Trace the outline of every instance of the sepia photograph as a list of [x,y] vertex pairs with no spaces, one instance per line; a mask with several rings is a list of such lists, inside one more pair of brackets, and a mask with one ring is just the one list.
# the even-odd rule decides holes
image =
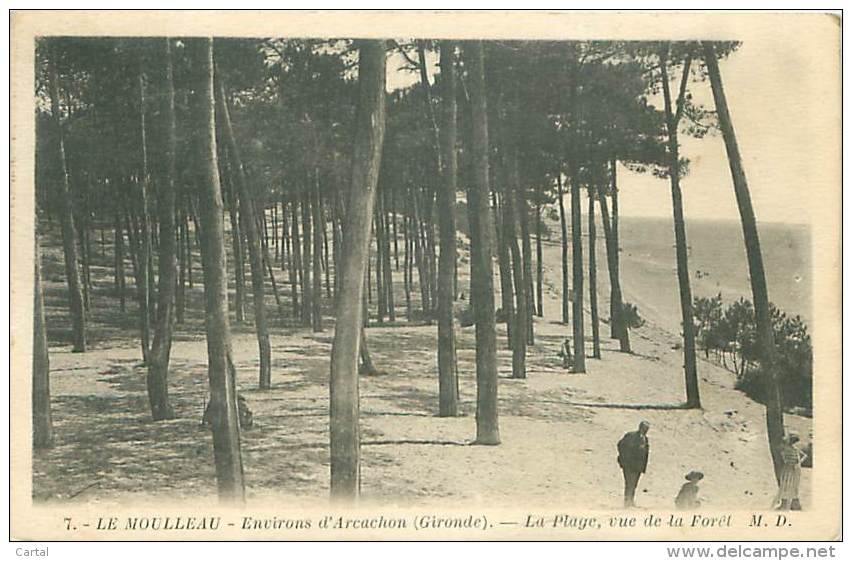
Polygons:
[[826,13],[596,12],[16,12],[10,14],[12,62],[11,305],[11,533],[23,540],[542,540],[832,540],[841,538],[841,289],[840,16]]

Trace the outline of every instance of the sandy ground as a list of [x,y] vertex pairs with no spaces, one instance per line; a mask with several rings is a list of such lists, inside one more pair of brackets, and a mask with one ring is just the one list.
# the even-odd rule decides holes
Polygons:
[[[405,505],[420,504],[555,505],[607,510],[621,506],[622,476],[616,462],[616,441],[643,418],[651,422],[649,470],[640,483],[636,501],[641,508],[669,509],[687,471],[697,468],[706,474],[700,490],[706,508],[759,509],[770,507],[775,490],[765,431],[764,408],[733,388],[733,374],[709,363],[699,362],[703,410],[665,409],[684,400],[681,351],[675,349],[676,335],[652,321],[632,332],[633,354],[618,353],[616,342],[604,337],[602,360],[588,359],[586,374],[570,374],[562,368],[557,349],[570,329],[560,324],[560,252],[555,244],[545,245],[545,317],[536,319],[536,344],[528,350],[528,379],[513,380],[503,324],[498,329],[500,377],[499,395],[501,446],[470,446],[475,433],[475,396],[473,328],[458,328],[460,387],[463,417],[437,418],[436,326],[400,324],[368,328],[369,345],[382,375],[361,378],[362,442],[362,492],[365,501]],[[53,254],[45,262],[50,324],[56,332],[51,348],[51,381],[57,446],[34,456],[33,496],[46,502],[134,503],[166,497],[200,504],[216,502],[211,437],[199,423],[207,397],[206,348],[199,319],[178,331],[172,354],[170,391],[179,419],[157,423],[150,422],[131,301],[126,314],[94,326],[94,349],[83,355],[70,353],[61,336],[64,311],[50,295],[61,291],[61,265]],[[248,499],[253,504],[289,502],[327,503],[329,480],[328,425],[328,372],[333,327],[329,319],[323,334],[277,324],[272,330],[273,386],[270,391],[257,391],[257,344],[249,325],[235,327],[234,348],[240,387],[254,413],[255,426],[242,434]],[[787,423],[807,439],[811,420],[787,415]],[[602,317],[608,317],[608,278],[599,275]],[[810,470],[803,470],[802,495],[806,509],[809,501]],[[96,304],[114,311],[115,300],[95,293]],[[196,284],[193,316],[200,316],[200,286]],[[111,284],[105,266],[102,287]],[[602,335],[609,335],[609,325],[601,324]],[[468,265],[460,265],[463,283]]]

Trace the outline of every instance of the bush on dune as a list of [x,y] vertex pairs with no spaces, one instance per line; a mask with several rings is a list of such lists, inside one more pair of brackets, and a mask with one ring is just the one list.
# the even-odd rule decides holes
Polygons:
[[[751,302],[742,298],[723,309],[721,294],[711,298],[694,298],[694,309],[697,339],[709,359],[711,352],[723,366],[737,374],[736,387],[758,402],[764,403],[763,377],[758,361],[759,353],[756,336],[756,322],[754,308]],[[787,407],[799,407],[809,411],[812,407],[812,346],[807,327],[799,316],[790,317],[771,303],[770,309],[776,354],[776,369],[781,386],[783,403]]]

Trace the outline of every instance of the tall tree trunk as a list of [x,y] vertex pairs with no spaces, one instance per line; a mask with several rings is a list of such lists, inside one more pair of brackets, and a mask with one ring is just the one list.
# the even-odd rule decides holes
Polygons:
[[459,399],[457,375],[453,310],[454,294],[454,275],[457,252],[455,214],[457,175],[458,162],[456,148],[457,134],[456,123],[457,115],[454,58],[455,44],[444,40],[440,45],[440,61],[442,80],[442,121],[441,132],[442,164],[440,189],[438,194],[439,214],[440,258],[438,266],[438,350],[439,390],[439,416],[458,416]]
[[340,281],[342,242],[342,236],[341,231],[344,212],[342,200],[339,191],[335,190],[332,213],[332,234],[333,252],[334,274],[333,280],[334,290],[334,303],[336,304],[340,290]]
[[[622,296],[620,286],[619,257],[618,222],[618,193],[617,170],[617,161],[613,158],[610,162],[610,173],[611,177],[610,194],[612,201],[612,217],[605,226],[606,244],[612,243],[614,251],[610,257],[609,244],[607,247],[608,265],[610,269],[610,274],[614,276],[617,282],[613,284],[611,279],[610,312],[611,319],[610,336],[615,339],[621,339],[622,333],[619,329],[618,321],[623,321],[621,315]],[[607,210],[605,196],[599,191],[600,202],[602,211]],[[615,293],[617,283],[619,294]],[[625,323],[624,334],[628,331]],[[622,344],[622,351],[625,351]]]
[[278,223],[277,205],[273,200],[272,209],[271,207],[272,215],[272,244],[274,248],[274,257],[276,262],[279,261],[281,256],[280,251],[278,231],[279,224]]
[[384,276],[383,272],[384,258],[383,224],[381,218],[381,197],[377,194],[377,200],[374,211],[374,225],[376,252],[375,267],[376,283],[377,305],[377,322],[380,324],[384,323],[384,318],[387,314],[387,294],[384,284]]
[[299,272],[301,265],[301,254],[299,232],[298,209],[298,201],[295,197],[291,203],[291,231],[290,242],[292,246],[291,253],[292,263],[290,269],[291,295],[293,308],[293,317],[298,320],[301,314],[301,307],[299,297],[299,291],[300,287],[299,278]]
[[77,223],[79,227],[78,231],[81,261],[82,271],[82,283],[84,308],[86,312],[90,312],[90,298],[91,286],[90,265],[90,244],[89,239],[90,217],[89,203],[87,194],[88,190],[86,185],[86,181],[81,178],[78,182],[80,186],[81,191],[77,207],[78,219]]
[[120,310],[123,315],[126,311],[126,276],[124,264],[124,236],[123,229],[121,224],[120,211],[116,211],[115,216],[114,252],[115,264],[116,289],[118,293]]
[[50,400],[49,373],[49,359],[47,337],[45,322],[40,267],[40,253],[38,237],[38,232],[35,232],[34,275],[34,329],[33,352],[32,395],[32,433],[34,449],[42,449],[51,447],[54,441]]
[[385,126],[385,106],[386,58],[383,40],[365,40],[360,44],[359,77],[359,97],[352,163],[351,184],[343,240],[341,293],[336,305],[336,325],[331,357],[330,394],[331,497],[340,501],[354,501],[360,492],[360,447],[358,369],[358,359],[363,320],[362,304],[366,263],[369,256],[370,228],[380,166]]
[[392,220],[393,242],[393,249],[395,266],[395,270],[399,272],[399,251],[398,244],[397,221],[396,190],[391,190],[391,195],[392,207],[391,212]]
[[429,204],[427,205],[428,213],[427,219],[424,223],[426,230],[425,240],[428,270],[430,302],[430,318],[437,316],[437,294],[438,290],[437,283],[438,272],[435,229],[434,220],[435,210],[434,197],[430,192],[429,199]]
[[537,297],[536,313],[539,317],[543,317],[543,257],[542,236],[543,232],[542,213],[542,209],[541,204],[536,204],[536,218],[536,299]]
[[596,245],[595,202],[595,186],[592,184],[588,186],[589,193],[588,212],[589,277],[590,310],[593,344],[593,349],[592,358],[601,359],[599,321],[597,295],[597,278]]
[[419,285],[421,296],[421,306],[424,320],[427,324],[431,324],[432,319],[430,315],[431,307],[429,292],[429,285],[428,274],[421,230],[421,219],[418,202],[420,194],[415,192],[411,198],[413,207],[412,218],[412,229],[411,233],[414,249],[414,255],[417,266]]
[[473,180],[470,192],[474,195],[473,206],[477,218],[475,239],[477,243],[476,258],[472,280],[472,298],[474,302],[476,349],[477,406],[476,417],[477,432],[476,443],[487,445],[500,444],[497,401],[498,379],[496,355],[496,332],[493,293],[492,238],[493,225],[488,203],[489,187],[489,148],[487,102],[487,89],[485,81],[485,65],[482,41],[471,41],[464,46],[465,61],[471,77],[472,138]]
[[326,298],[332,298],[333,294],[331,286],[331,278],[330,263],[332,259],[331,254],[332,250],[329,243],[328,232],[328,224],[326,212],[326,205],[321,201],[319,205],[318,216],[318,222],[321,226],[321,231],[323,250],[323,265],[324,279],[326,294]]
[[190,227],[189,229],[190,217],[195,228],[196,240],[198,237],[199,231],[195,215],[194,206],[192,197],[187,197],[188,203],[188,208],[187,208],[189,215],[186,220],[185,224],[186,236],[186,251],[187,265],[186,269],[187,277],[187,284],[190,289],[194,288],[193,274],[192,238],[190,235]]
[[411,294],[413,278],[412,271],[412,266],[413,252],[411,246],[410,225],[411,219],[406,215],[404,215],[403,231],[404,235],[404,289],[406,305],[406,320],[410,323],[413,319],[413,314]]
[[611,297],[615,304],[611,308],[611,323],[615,326],[616,336],[619,340],[621,352],[630,352],[629,332],[622,311],[623,306],[621,289],[615,255],[617,251],[613,229],[613,225],[610,219],[606,198],[602,191],[598,191],[605,237],[608,265],[608,269],[611,287]]
[[279,315],[283,317],[285,314],[284,308],[277,286],[272,259],[267,245],[262,244],[262,261],[265,267],[266,272],[269,277],[272,289],[273,295]]
[[281,252],[281,261],[280,263],[282,272],[290,268],[290,247],[289,226],[286,203],[283,192],[282,193],[280,202],[281,208],[281,216],[280,220],[282,228],[282,232],[281,234],[283,245]]
[[726,98],[713,43],[703,42],[704,54],[710,78],[717,114],[725,143],[744,236],[756,317],[761,366],[766,404],[767,433],[776,477],[779,482],[783,465],[782,450],[784,430],[783,410],[780,387],[775,368],[775,351],[769,304],[768,291],[755,215],[744,168]]
[[585,373],[585,355],[583,297],[583,271],[582,230],[580,200],[580,187],[577,165],[572,162],[570,171],[571,205],[572,255],[573,324],[574,354],[573,373]]
[[[302,277],[302,310],[301,315],[303,327],[311,327],[312,321],[313,298],[314,298],[311,273],[312,263],[312,228],[310,196],[309,192],[310,186],[306,183],[302,195],[302,226],[303,230],[302,241],[302,261],[301,265]],[[309,179],[306,173],[306,179]]]
[[141,110],[140,119],[142,166],[141,177],[138,182],[140,190],[139,210],[140,224],[140,255],[138,259],[140,277],[139,281],[140,323],[143,361],[147,364],[150,360],[151,322],[151,285],[153,281],[151,271],[152,258],[151,247],[151,230],[148,199],[150,180],[147,143],[147,79],[142,71],[138,76]]
[[171,46],[169,37],[161,40],[162,72],[159,91],[161,102],[161,115],[165,125],[162,129],[165,133],[162,139],[165,149],[163,170],[159,175],[158,201],[159,244],[158,267],[157,316],[148,363],[147,386],[153,421],[169,419],[175,416],[168,397],[168,373],[174,321],[174,302],[176,283],[175,200],[175,168],[176,128],[174,108],[175,98],[171,57]]
[[319,168],[314,170],[314,183],[312,207],[313,213],[312,219],[313,225],[313,287],[311,315],[312,332],[322,332],[323,328],[322,323],[322,265],[323,237],[322,233],[325,226],[324,222],[321,222],[321,204],[319,178]]
[[61,176],[59,183],[60,205],[62,210],[60,214],[66,278],[69,294],[70,314],[71,312],[73,345],[72,352],[85,352],[87,347],[86,321],[76,241],[72,194],[65,153],[64,134],[59,103],[59,80],[54,59],[59,56],[54,48],[48,58],[49,86],[51,113],[56,127],[58,143],[57,152]]
[[524,280],[523,260],[517,239],[517,229],[516,204],[519,199],[514,182],[516,178],[514,174],[510,174],[508,183],[505,188],[503,215],[504,220],[503,235],[511,253],[512,273],[516,303],[514,307],[511,347],[513,351],[512,364],[512,378],[526,378],[525,363],[528,331],[527,329],[529,309],[526,294],[526,284]]
[[128,233],[128,237],[130,249],[129,251],[136,289],[137,304],[139,306],[138,297],[141,292],[141,275],[139,263],[140,253],[139,246],[137,222],[133,212],[129,192],[124,199],[124,211],[125,226]]
[[176,324],[183,324],[185,317],[186,295],[186,277],[188,266],[188,250],[187,246],[189,237],[185,209],[181,208],[179,215],[179,230],[180,230],[178,243],[179,251],[179,274],[176,298]]
[[668,140],[669,171],[673,211],[678,281],[682,316],[682,326],[684,346],[684,367],[687,407],[699,409],[700,403],[692,305],[692,296],[689,277],[687,243],[683,211],[682,194],[680,186],[680,168],[677,129],[683,106],[686,85],[689,75],[690,59],[685,61],[676,112],[673,110],[666,67],[668,63],[665,54],[661,58],[661,69]]
[[515,152],[513,166],[514,171],[513,175],[516,198],[516,211],[518,215],[521,228],[524,290],[526,301],[526,314],[527,344],[534,345],[534,333],[533,316],[535,312],[535,301],[533,291],[532,258],[532,253],[529,224],[529,210],[527,201],[517,173],[517,152]]
[[231,342],[228,312],[228,296],[223,217],[223,202],[218,172],[214,112],[215,102],[214,97],[213,44],[210,38],[184,40],[192,74],[190,102],[191,130],[195,131],[194,139],[197,144],[195,178],[201,201],[202,244],[209,382],[211,394],[210,406],[217,482],[220,501],[230,503],[243,503],[245,499],[244,475],[240,444],[240,431],[235,382],[231,356]]
[[[390,221],[386,212],[384,202],[381,206],[382,212],[380,217],[383,222],[383,238],[384,242],[383,255],[383,263],[384,285],[386,293],[387,308],[389,321],[396,322],[393,286],[393,272],[391,266],[391,260]],[[381,199],[386,199],[386,196]]]
[[512,270],[512,264],[510,252],[510,238],[507,234],[508,227],[507,222],[507,184],[504,173],[501,168],[506,166],[501,166],[496,173],[503,176],[503,184],[502,193],[498,199],[495,192],[492,192],[492,204],[498,211],[499,218],[496,219],[497,246],[498,252],[498,264],[500,276],[501,294],[501,304],[507,330],[507,345],[511,350],[513,343],[513,323],[515,319],[515,309],[513,301],[514,292],[512,286],[513,279]]
[[227,181],[229,189],[230,198],[228,209],[231,227],[231,237],[235,276],[235,319],[236,323],[242,323],[245,319],[245,276],[242,233],[239,223],[238,208],[239,196],[234,186],[232,177],[229,177],[230,181]]
[[561,232],[561,241],[562,289],[562,323],[568,325],[570,318],[569,310],[570,304],[569,273],[568,258],[568,237],[562,178],[562,173],[560,170],[557,174],[558,197]]
[[230,166],[239,194],[239,214],[248,244],[253,296],[254,318],[259,350],[259,389],[267,389],[271,388],[271,349],[265,304],[264,271],[263,257],[261,253],[261,242],[256,217],[255,202],[247,182],[239,149],[234,134],[223,80],[219,78],[218,83],[218,95],[216,101],[227,148]]

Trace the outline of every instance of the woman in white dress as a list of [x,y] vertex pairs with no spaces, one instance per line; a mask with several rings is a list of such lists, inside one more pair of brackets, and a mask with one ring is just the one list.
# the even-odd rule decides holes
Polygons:
[[790,433],[785,439],[782,451],[782,455],[783,465],[779,485],[778,493],[775,500],[775,504],[777,504],[777,510],[801,510],[801,506],[799,498],[799,487],[801,472],[801,464],[804,454],[794,446],[799,440],[798,435]]

